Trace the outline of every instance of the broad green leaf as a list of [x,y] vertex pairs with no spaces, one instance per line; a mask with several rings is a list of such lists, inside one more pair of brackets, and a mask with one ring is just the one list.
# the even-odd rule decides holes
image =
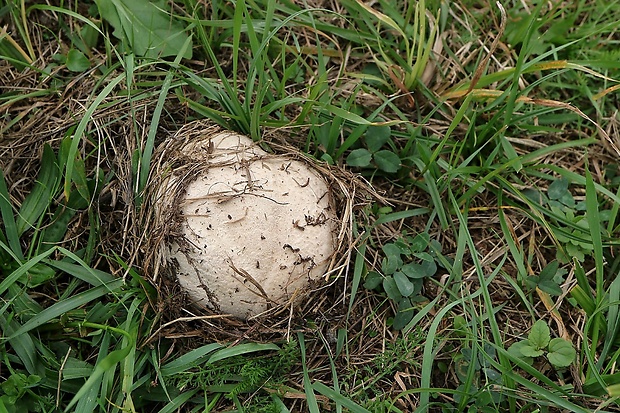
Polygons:
[[417,252],[419,253],[414,253],[413,256],[414,256],[424,262],[424,261],[429,262],[433,262],[434,260],[433,256],[429,253],[425,252]]
[[392,327],[396,330],[400,330],[406,326],[412,319],[414,315],[414,309],[410,300],[406,298],[402,298],[398,303],[398,308],[393,321]]
[[90,61],[83,53],[76,49],[71,49],[67,55],[65,64],[70,71],[80,73],[85,71],[90,68]]
[[544,354],[544,350],[536,348],[529,344],[525,344],[527,345],[522,345],[519,349],[522,355],[526,357],[538,357]]
[[384,253],[386,258],[382,262],[382,270],[385,274],[390,275],[394,273],[398,269],[402,266],[403,262],[400,255],[400,250],[397,245],[393,244],[386,244],[382,249]]
[[[114,27],[114,36],[120,39],[128,49],[138,56],[153,58],[177,56],[188,38],[184,25],[165,12],[167,8],[165,2],[161,0],[154,1],[144,0],[96,0],[100,15]],[[190,60],[192,56],[192,50],[190,46],[182,56]]]
[[528,337],[528,339],[531,345],[536,349],[543,349],[547,347],[551,339],[550,334],[550,330],[547,324],[544,320],[539,320],[534,323]]
[[409,297],[413,293],[414,289],[414,285],[404,273],[398,271],[393,274],[394,280],[400,292],[403,297]]
[[539,289],[546,292],[550,294],[550,295],[557,296],[561,295],[563,292],[558,283],[553,280],[540,280],[537,285]]
[[56,273],[51,267],[42,263],[37,263],[28,271],[28,275],[25,284],[30,288],[34,288],[45,283],[50,280],[53,279]]
[[88,378],[92,373],[94,369],[93,365],[83,360],[78,359],[74,357],[69,357],[64,364],[64,367],[62,371],[62,379],[67,380],[79,378]]
[[421,252],[425,250],[428,246],[430,241],[430,235],[427,233],[418,233],[413,239],[411,245],[411,251],[414,252]]
[[529,346],[528,341],[526,340],[523,340],[516,342],[513,344],[508,348],[508,352],[513,356],[522,360],[531,365],[533,364],[533,358],[531,357],[527,357],[523,355],[522,348],[525,346]]
[[44,147],[40,170],[35,185],[24,201],[20,209],[16,224],[18,232],[21,236],[27,229],[35,226],[37,221],[53,201],[54,195],[60,174],[59,168],[56,162],[56,156],[50,146],[47,143]]
[[549,186],[547,190],[547,194],[550,199],[555,200],[561,200],[565,195],[568,191],[568,182],[565,178],[561,178],[552,182]]
[[402,296],[395,281],[393,277],[389,276],[391,277],[386,277],[383,281],[383,287],[386,293],[390,299],[396,302],[398,302],[402,297]]
[[400,168],[401,164],[399,156],[393,152],[388,150],[380,150],[373,155],[374,161],[381,170],[388,173],[393,173],[397,172]]
[[[74,158],[73,181],[76,185],[76,189],[83,199],[89,202],[91,198],[90,190],[88,184],[88,178],[86,172],[85,162],[79,153],[76,153],[76,156]],[[62,142],[64,143],[66,140]]]
[[385,245],[381,248],[386,257],[391,258],[391,257],[398,258],[400,257],[401,251],[397,244],[392,243],[390,243]]
[[552,261],[552,262],[545,266],[539,275],[540,280],[553,280],[559,268],[559,263],[556,261]]
[[[607,394],[611,397],[615,398],[620,397],[620,384],[615,384],[607,387],[606,390]],[[601,396],[605,393],[601,391],[600,394],[595,394]],[[586,394],[590,394],[590,395],[594,394],[593,392],[589,392]]]
[[544,194],[540,191],[536,189],[532,188],[526,188],[521,191],[523,195],[533,202],[538,203],[536,204],[542,205],[546,202]]
[[436,272],[437,270],[437,266],[434,260],[424,260],[418,265],[420,265],[421,271],[424,275],[424,277],[429,277],[433,276]]
[[353,150],[347,157],[346,160],[347,165],[354,167],[365,167],[369,166],[371,161],[372,157],[371,153],[367,150],[363,148]]
[[383,280],[383,276],[377,272],[376,271],[372,271],[367,274],[367,275],[365,279],[364,286],[364,288],[371,290],[375,289],[376,288],[381,284]]
[[[63,239],[68,230],[69,224],[77,212],[77,208],[71,206],[71,199],[78,199],[86,203],[86,202],[79,193],[76,191],[70,195],[69,205],[59,205],[52,219],[52,222],[42,230],[40,251],[42,252],[51,248]],[[86,205],[83,206],[85,209]]]
[[365,133],[365,142],[367,147],[370,152],[374,153],[380,150],[383,145],[388,142],[391,136],[391,128],[385,125],[383,126],[369,126]]
[[408,277],[414,279],[421,279],[427,277],[429,272],[429,267],[416,263],[410,263],[402,266],[401,271]]
[[548,350],[550,351],[547,356],[551,364],[557,367],[567,367],[574,361],[576,356],[576,352],[572,344],[568,341],[564,339],[560,338],[555,338],[550,341]]
[[585,254],[583,250],[578,246],[572,243],[570,243],[566,245],[566,251],[569,257],[571,257],[577,260],[582,263],[585,259]]

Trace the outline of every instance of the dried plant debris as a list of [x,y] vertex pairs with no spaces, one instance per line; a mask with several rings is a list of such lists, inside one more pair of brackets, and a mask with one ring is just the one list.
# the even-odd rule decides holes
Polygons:
[[221,314],[227,314],[243,319],[277,313],[292,306],[312,288],[343,268],[342,259],[353,248],[349,225],[355,186],[364,184],[345,172],[320,165],[291,148],[277,147],[278,153],[269,153],[245,136],[195,121],[179,130],[173,138],[165,142],[158,151],[159,163],[152,176],[151,186],[151,208],[145,212],[154,232],[149,249],[156,252],[152,261],[155,279],[162,265],[170,270],[195,304]]

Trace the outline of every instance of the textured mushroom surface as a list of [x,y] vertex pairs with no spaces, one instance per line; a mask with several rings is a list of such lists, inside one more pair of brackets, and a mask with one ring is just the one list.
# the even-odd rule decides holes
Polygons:
[[182,214],[180,236],[171,246],[169,259],[175,263],[178,280],[193,300],[218,312],[246,319],[276,306],[285,305],[305,291],[311,281],[322,277],[327,270],[335,249],[335,230],[337,219],[331,203],[329,189],[324,179],[304,163],[288,157],[268,154],[244,136],[225,132],[187,146],[182,152],[190,158],[208,157],[208,167],[189,184],[181,204]]

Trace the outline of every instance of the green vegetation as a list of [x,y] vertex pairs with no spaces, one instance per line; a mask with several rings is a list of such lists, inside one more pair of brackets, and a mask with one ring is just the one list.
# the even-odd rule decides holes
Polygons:
[[[305,2],[265,0],[210,1],[186,0],[70,0],[48,3],[7,0],[0,5],[0,412],[295,412],[620,411],[620,374],[615,371],[620,353],[620,166],[618,98],[620,75],[620,2],[597,0],[497,3],[472,1],[375,1]],[[167,273],[156,273],[146,250],[145,195],[159,146],[182,126],[198,118],[240,132],[277,150],[279,143],[295,147],[317,161],[354,171],[381,195],[354,206],[348,217],[352,224],[350,260],[294,312],[245,323],[192,307]]]

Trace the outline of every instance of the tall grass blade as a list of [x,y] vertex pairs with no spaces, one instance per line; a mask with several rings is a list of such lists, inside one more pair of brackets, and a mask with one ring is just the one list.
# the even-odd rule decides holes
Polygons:
[[18,234],[21,235],[29,228],[34,228],[36,222],[47,209],[53,200],[54,193],[58,182],[60,172],[57,164],[55,155],[49,144],[45,144],[44,147],[40,172],[33,188],[24,201],[20,208],[16,224]]
[[4,230],[7,241],[12,252],[19,261],[23,261],[24,258],[20,242],[18,229],[15,220],[11,200],[3,173],[0,169],[0,212],[4,226]]
[[314,389],[310,380],[308,369],[306,362],[306,353],[305,340],[304,336],[301,332],[297,334],[300,347],[302,368],[303,370],[303,381],[304,391],[306,396],[306,400],[308,404],[308,409],[310,413],[320,413],[320,411],[314,390]]
[[87,127],[93,115],[99,106],[125,78],[125,74],[121,74],[112,79],[97,96],[85,112],[76,129],[73,135],[67,155],[65,170],[64,195],[66,200],[69,200],[71,192],[71,186],[73,179],[76,160],[78,159],[78,147],[83,137]]
[[[588,224],[592,241],[595,264],[595,294],[597,305],[599,309],[605,298],[604,260],[600,218],[598,204],[598,198],[594,184],[593,178],[589,170],[588,164],[586,163],[585,171],[586,201],[586,217]],[[603,313],[598,313],[593,316],[591,336],[592,342],[592,349],[593,355],[600,337],[605,331]]]
[[38,255],[23,263],[20,267],[15,270],[7,277],[0,283],[0,294],[2,294],[18,280],[26,274],[30,270],[36,265],[49,256],[56,250],[51,248],[50,250]]
[[15,319],[7,320],[4,313],[0,312],[0,328],[3,333],[4,339],[6,339],[13,349],[21,362],[28,372],[30,374],[44,376],[43,364],[40,364],[37,355],[35,343],[32,337],[28,334],[15,335],[15,332],[21,328]]
[[16,331],[11,336],[11,338],[28,332],[70,311],[95,300],[109,293],[120,289],[124,283],[122,279],[118,279],[110,283],[96,287],[54,304],[36,315],[25,323]]
[[243,344],[240,344],[229,348],[225,348],[217,351],[212,355],[208,358],[207,364],[211,364],[224,359],[239,356],[250,353],[254,352],[267,351],[276,351],[281,349],[278,346],[272,343],[247,343]]
[[342,405],[350,411],[354,413],[370,413],[370,411],[362,407],[356,403],[347,398],[340,393],[318,381],[316,381],[312,386],[313,389],[318,392],[327,397],[336,403]]
[[75,395],[74,397],[67,406],[65,410],[67,412],[83,397],[90,392],[92,388],[96,388],[100,385],[103,374],[111,370],[130,353],[135,344],[133,337],[127,332],[118,328],[114,328],[103,325],[99,325],[92,323],[83,323],[82,326],[88,328],[97,328],[103,330],[107,330],[121,334],[127,338],[128,344],[121,348],[121,349],[110,352],[107,356],[97,363],[93,372],[86,382]]
[[186,403],[188,401],[198,393],[199,389],[192,389],[194,390],[187,391],[182,393],[169,402],[168,404],[158,411],[158,413],[174,413],[179,411]]
[[193,350],[162,366],[160,370],[163,377],[171,376],[197,366],[207,360],[210,356],[210,354],[222,347],[220,344],[215,343],[211,343]]
[[[136,190],[137,206],[140,206],[144,190],[148,181],[152,155],[154,150],[156,136],[161,116],[175,73],[172,69],[166,76],[162,85],[156,105],[151,119],[147,139],[139,159],[139,174],[137,178],[137,186]],[[188,36],[174,60],[173,67],[177,67],[186,52],[192,43],[192,37]]]

